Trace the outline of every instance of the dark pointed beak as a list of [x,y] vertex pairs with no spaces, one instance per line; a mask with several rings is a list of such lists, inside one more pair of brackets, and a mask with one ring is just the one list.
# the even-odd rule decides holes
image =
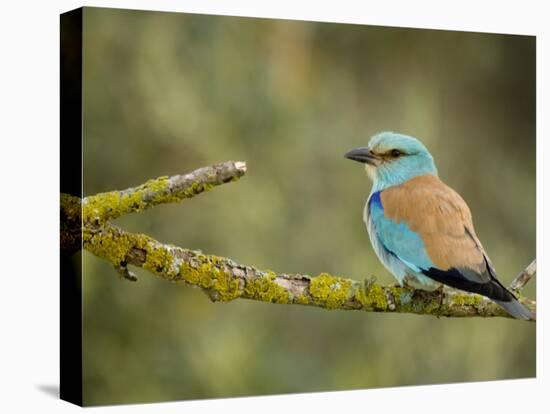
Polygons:
[[380,165],[382,159],[371,151],[370,151],[368,147],[360,147],[362,148],[357,148],[350,151],[345,154],[345,158],[363,163],[369,164],[375,166]]

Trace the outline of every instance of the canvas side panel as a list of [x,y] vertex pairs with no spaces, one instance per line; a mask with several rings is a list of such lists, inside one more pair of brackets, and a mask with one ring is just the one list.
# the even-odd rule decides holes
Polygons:
[[[60,192],[82,197],[82,50],[83,28],[83,10],[80,8],[60,15]],[[81,250],[74,253],[67,253],[60,249],[60,389],[60,399],[82,406],[82,283]]]

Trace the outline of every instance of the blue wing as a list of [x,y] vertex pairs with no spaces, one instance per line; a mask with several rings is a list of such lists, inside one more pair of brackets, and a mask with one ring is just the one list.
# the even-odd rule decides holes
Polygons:
[[[410,273],[421,274],[423,269],[428,269],[434,266],[426,251],[424,243],[420,236],[409,228],[405,222],[397,223],[385,216],[383,207],[380,198],[380,192],[375,192],[370,198],[368,204],[368,220],[370,223],[369,233],[376,233],[370,237],[375,236],[381,245],[379,248],[383,248],[391,255],[397,259],[408,269]],[[394,269],[395,264],[389,263],[385,263],[394,274],[399,273],[399,269]]]

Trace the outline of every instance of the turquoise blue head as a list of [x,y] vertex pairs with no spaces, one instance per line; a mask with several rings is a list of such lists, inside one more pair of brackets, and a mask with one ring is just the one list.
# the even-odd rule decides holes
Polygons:
[[345,154],[346,158],[365,164],[367,173],[373,181],[375,191],[402,183],[417,176],[428,174],[437,175],[437,170],[432,156],[422,142],[414,137],[392,132],[382,132],[371,137],[368,146],[354,149]]

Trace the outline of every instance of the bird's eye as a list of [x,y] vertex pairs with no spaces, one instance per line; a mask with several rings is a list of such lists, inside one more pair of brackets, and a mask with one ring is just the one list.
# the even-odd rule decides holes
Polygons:
[[397,149],[392,149],[390,153],[392,157],[396,158],[402,155],[402,152],[401,151]]

